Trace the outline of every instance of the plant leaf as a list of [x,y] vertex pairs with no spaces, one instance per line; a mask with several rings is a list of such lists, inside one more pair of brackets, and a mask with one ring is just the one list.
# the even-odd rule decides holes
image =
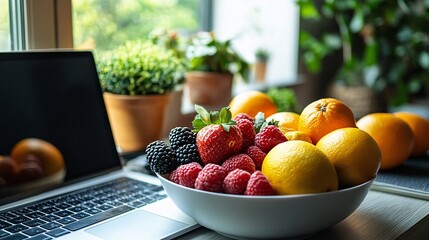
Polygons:
[[205,108],[199,105],[195,104],[195,107],[194,105],[195,110],[202,120],[203,121],[207,124],[210,124],[211,123],[210,118],[211,120],[210,114]]

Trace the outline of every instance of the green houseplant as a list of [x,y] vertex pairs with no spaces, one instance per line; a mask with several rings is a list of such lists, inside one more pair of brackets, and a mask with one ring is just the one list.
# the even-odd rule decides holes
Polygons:
[[205,106],[224,106],[228,104],[231,98],[233,80],[234,76],[241,77],[244,81],[248,81],[249,71],[249,64],[231,47],[231,40],[221,41],[217,39],[213,33],[201,32],[190,38],[186,54],[189,64],[189,70],[186,76],[186,82],[189,92],[191,102]]
[[147,144],[157,139],[161,138],[164,113],[172,93],[181,82],[186,69],[183,61],[176,57],[174,52],[152,43],[148,41],[140,42],[129,42],[111,51],[100,57],[97,61],[97,66],[106,106],[116,143],[122,152],[132,152],[144,150]]
[[255,63],[253,64],[254,72],[254,76],[256,80],[261,82],[265,81],[265,79],[267,68],[268,63],[270,55],[270,54],[267,49],[262,48],[258,48],[255,52],[254,54],[255,56]]
[[344,86],[364,87],[370,89],[378,96],[386,96],[385,100],[391,105],[401,105],[423,95],[427,97],[429,85],[429,33],[423,29],[429,17],[429,4],[420,0],[411,2],[399,1],[377,0],[362,1],[354,0],[337,1],[325,0],[296,0],[300,7],[302,20],[316,24],[316,21],[327,20],[333,21],[337,27],[333,30],[328,28],[318,37],[313,36],[309,31],[301,31],[300,36],[300,46],[303,51],[302,56],[304,62],[310,72],[317,73],[321,70],[322,62],[330,55],[340,50],[342,59],[335,78],[335,82]]

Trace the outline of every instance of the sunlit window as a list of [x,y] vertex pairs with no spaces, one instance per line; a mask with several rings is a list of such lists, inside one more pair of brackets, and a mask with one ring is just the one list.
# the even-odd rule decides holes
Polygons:
[[11,48],[10,35],[9,11],[9,1],[7,0],[0,0],[0,6],[2,6],[0,9],[0,50],[8,50]]
[[74,44],[75,48],[86,49],[92,49],[97,53],[110,50],[127,41],[147,38],[150,32],[156,29],[165,29],[178,31],[182,35],[187,35],[195,32],[199,30],[199,17],[198,15],[200,0],[106,0],[72,0],[73,16],[73,26]]

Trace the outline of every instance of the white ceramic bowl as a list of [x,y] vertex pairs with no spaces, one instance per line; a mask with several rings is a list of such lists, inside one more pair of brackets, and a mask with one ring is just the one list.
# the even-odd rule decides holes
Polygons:
[[314,194],[272,196],[249,196],[214,193],[188,188],[174,183],[162,176],[158,175],[165,190],[177,207],[201,225],[229,237],[242,239],[295,238],[309,236],[321,231],[341,221],[355,211],[365,198],[374,180],[372,180],[358,186],[331,192]]

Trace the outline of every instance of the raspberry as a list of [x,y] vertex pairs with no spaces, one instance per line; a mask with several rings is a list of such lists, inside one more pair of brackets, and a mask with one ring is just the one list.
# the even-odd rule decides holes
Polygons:
[[179,166],[176,170],[178,171],[179,183],[181,185],[192,188],[195,188],[195,182],[199,173],[202,169],[201,165],[200,164],[196,162],[192,162],[184,165]]
[[237,122],[238,120],[242,119],[246,119],[252,122],[252,123],[254,122],[254,118],[249,115],[245,113],[240,113],[236,115],[233,119],[234,120]]
[[173,150],[163,141],[158,140],[149,144],[146,149],[147,159],[149,166],[152,171],[160,174],[164,174],[172,172],[178,165]]
[[249,120],[245,119],[239,119],[237,122],[237,126],[238,126],[242,134],[243,140],[242,146],[242,150],[244,150],[248,148],[250,146],[254,144],[254,141],[256,133],[254,127],[253,123]]
[[195,188],[200,190],[204,190],[214,192],[223,192],[223,181],[227,174],[226,170],[222,167],[216,164],[211,163],[207,163],[209,164],[205,165],[198,175],[198,176],[195,182]]
[[267,179],[262,173],[261,171],[256,171],[251,175],[246,188],[245,195],[275,195],[275,192]]
[[255,169],[257,170],[261,170],[262,164],[265,158],[266,154],[265,152],[264,152],[258,147],[254,145],[249,147],[248,147],[245,152],[253,161],[255,165]]
[[193,162],[201,162],[201,159],[198,150],[197,145],[194,143],[188,143],[190,144],[185,144],[181,146],[175,150],[176,157],[176,161],[177,161],[179,165],[187,164]]
[[196,133],[193,133],[191,129],[187,127],[175,127],[170,131],[169,136],[169,141],[172,149],[175,150],[182,146],[186,144],[195,144],[196,142]]
[[274,147],[280,143],[285,142],[288,140],[286,138],[277,126],[273,125],[269,125],[261,129],[261,130],[255,137],[255,145],[259,147],[263,152],[267,153]]
[[255,170],[255,165],[253,161],[248,155],[244,154],[240,153],[242,154],[237,154],[227,159],[223,162],[222,166],[228,173],[236,169],[241,169],[250,173],[253,173]]
[[246,189],[248,181],[249,181],[251,174],[248,172],[241,169],[236,169],[228,173],[223,182],[223,188],[225,193],[236,194],[243,195]]
[[180,184],[179,177],[179,175],[178,168],[174,170],[173,170],[170,175],[169,178],[169,180],[175,183]]

